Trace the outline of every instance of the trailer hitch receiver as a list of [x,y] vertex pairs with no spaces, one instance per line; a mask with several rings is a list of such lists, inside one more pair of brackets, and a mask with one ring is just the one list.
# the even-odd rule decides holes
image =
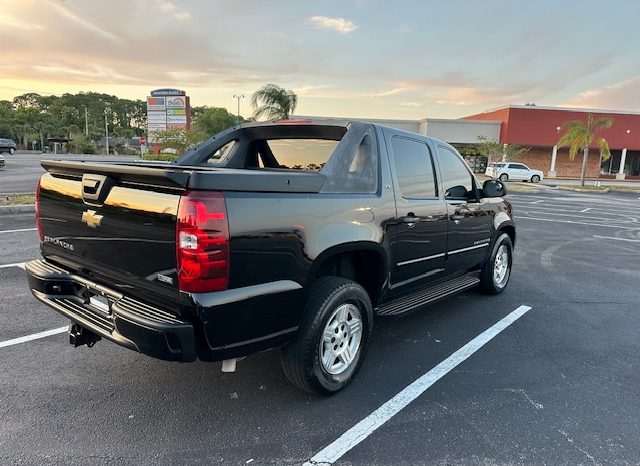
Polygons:
[[72,346],[77,347],[84,345],[91,347],[102,338],[100,336],[81,326],[75,323],[71,323],[68,330],[69,336],[69,341]]

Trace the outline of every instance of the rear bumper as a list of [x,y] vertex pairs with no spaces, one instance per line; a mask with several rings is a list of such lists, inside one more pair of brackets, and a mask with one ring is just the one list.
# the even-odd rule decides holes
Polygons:
[[[194,326],[165,311],[125,296],[120,293],[67,271],[44,260],[35,260],[25,264],[30,288],[35,297],[74,322],[102,337],[125,347],[159,359],[177,361],[194,361],[196,357]],[[110,305],[110,312],[106,312],[91,304],[89,300],[90,295],[102,296],[107,299]]]

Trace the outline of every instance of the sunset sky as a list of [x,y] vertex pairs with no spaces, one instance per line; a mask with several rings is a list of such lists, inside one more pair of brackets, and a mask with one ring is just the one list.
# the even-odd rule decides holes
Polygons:
[[354,117],[410,119],[459,117],[506,105],[534,102],[538,105],[582,107],[640,111],[640,1],[542,0],[533,1],[503,0],[397,1],[349,0],[329,1],[99,0],[0,0],[0,100],[28,92],[55,94],[95,91],[142,100],[152,88],[174,87],[186,90],[193,105],[223,106],[236,113],[234,94],[245,93],[240,113],[250,115],[249,95],[265,83],[275,83],[299,94],[298,114]]

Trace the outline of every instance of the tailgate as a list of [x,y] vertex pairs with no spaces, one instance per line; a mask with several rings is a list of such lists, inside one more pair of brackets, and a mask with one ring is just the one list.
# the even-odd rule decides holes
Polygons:
[[42,164],[49,172],[42,176],[40,183],[39,206],[40,223],[43,236],[42,253],[46,259],[122,293],[168,309],[175,309],[178,296],[178,284],[176,270],[176,217],[180,196],[188,179],[188,173],[178,172],[167,178],[165,168],[143,168],[93,164],[46,162]]

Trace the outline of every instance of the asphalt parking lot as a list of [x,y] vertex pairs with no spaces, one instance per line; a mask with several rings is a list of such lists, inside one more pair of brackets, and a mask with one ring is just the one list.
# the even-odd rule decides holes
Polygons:
[[[64,332],[39,338],[42,331],[63,329],[66,320],[31,297],[20,263],[38,257],[36,223],[30,215],[0,216],[0,398],[0,464],[38,464],[322,464],[325,447],[340,454],[334,464],[480,464],[640,464],[640,312],[638,288],[640,274],[640,195],[615,193],[603,195],[551,191],[543,194],[509,194],[515,210],[518,230],[513,276],[506,292],[493,298],[470,291],[401,318],[377,319],[367,359],[353,384],[332,398],[312,398],[286,383],[275,351],[254,355],[238,363],[237,373],[221,374],[219,363],[178,364],[155,360],[103,341],[92,348],[71,348]],[[530,308],[517,319],[411,398],[393,397],[425,374],[431,374],[461,348],[524,305]],[[399,411],[391,417],[377,410],[391,399]],[[357,437],[348,433],[352,427],[367,419]]]
[[94,155],[55,154],[25,153],[17,153],[12,155],[8,154],[4,154],[6,164],[5,168],[0,169],[0,193],[34,193],[39,177],[45,172],[40,163],[43,160],[51,159],[60,160],[87,160],[96,161],[100,160],[117,161],[130,161],[136,158],[132,156]]

